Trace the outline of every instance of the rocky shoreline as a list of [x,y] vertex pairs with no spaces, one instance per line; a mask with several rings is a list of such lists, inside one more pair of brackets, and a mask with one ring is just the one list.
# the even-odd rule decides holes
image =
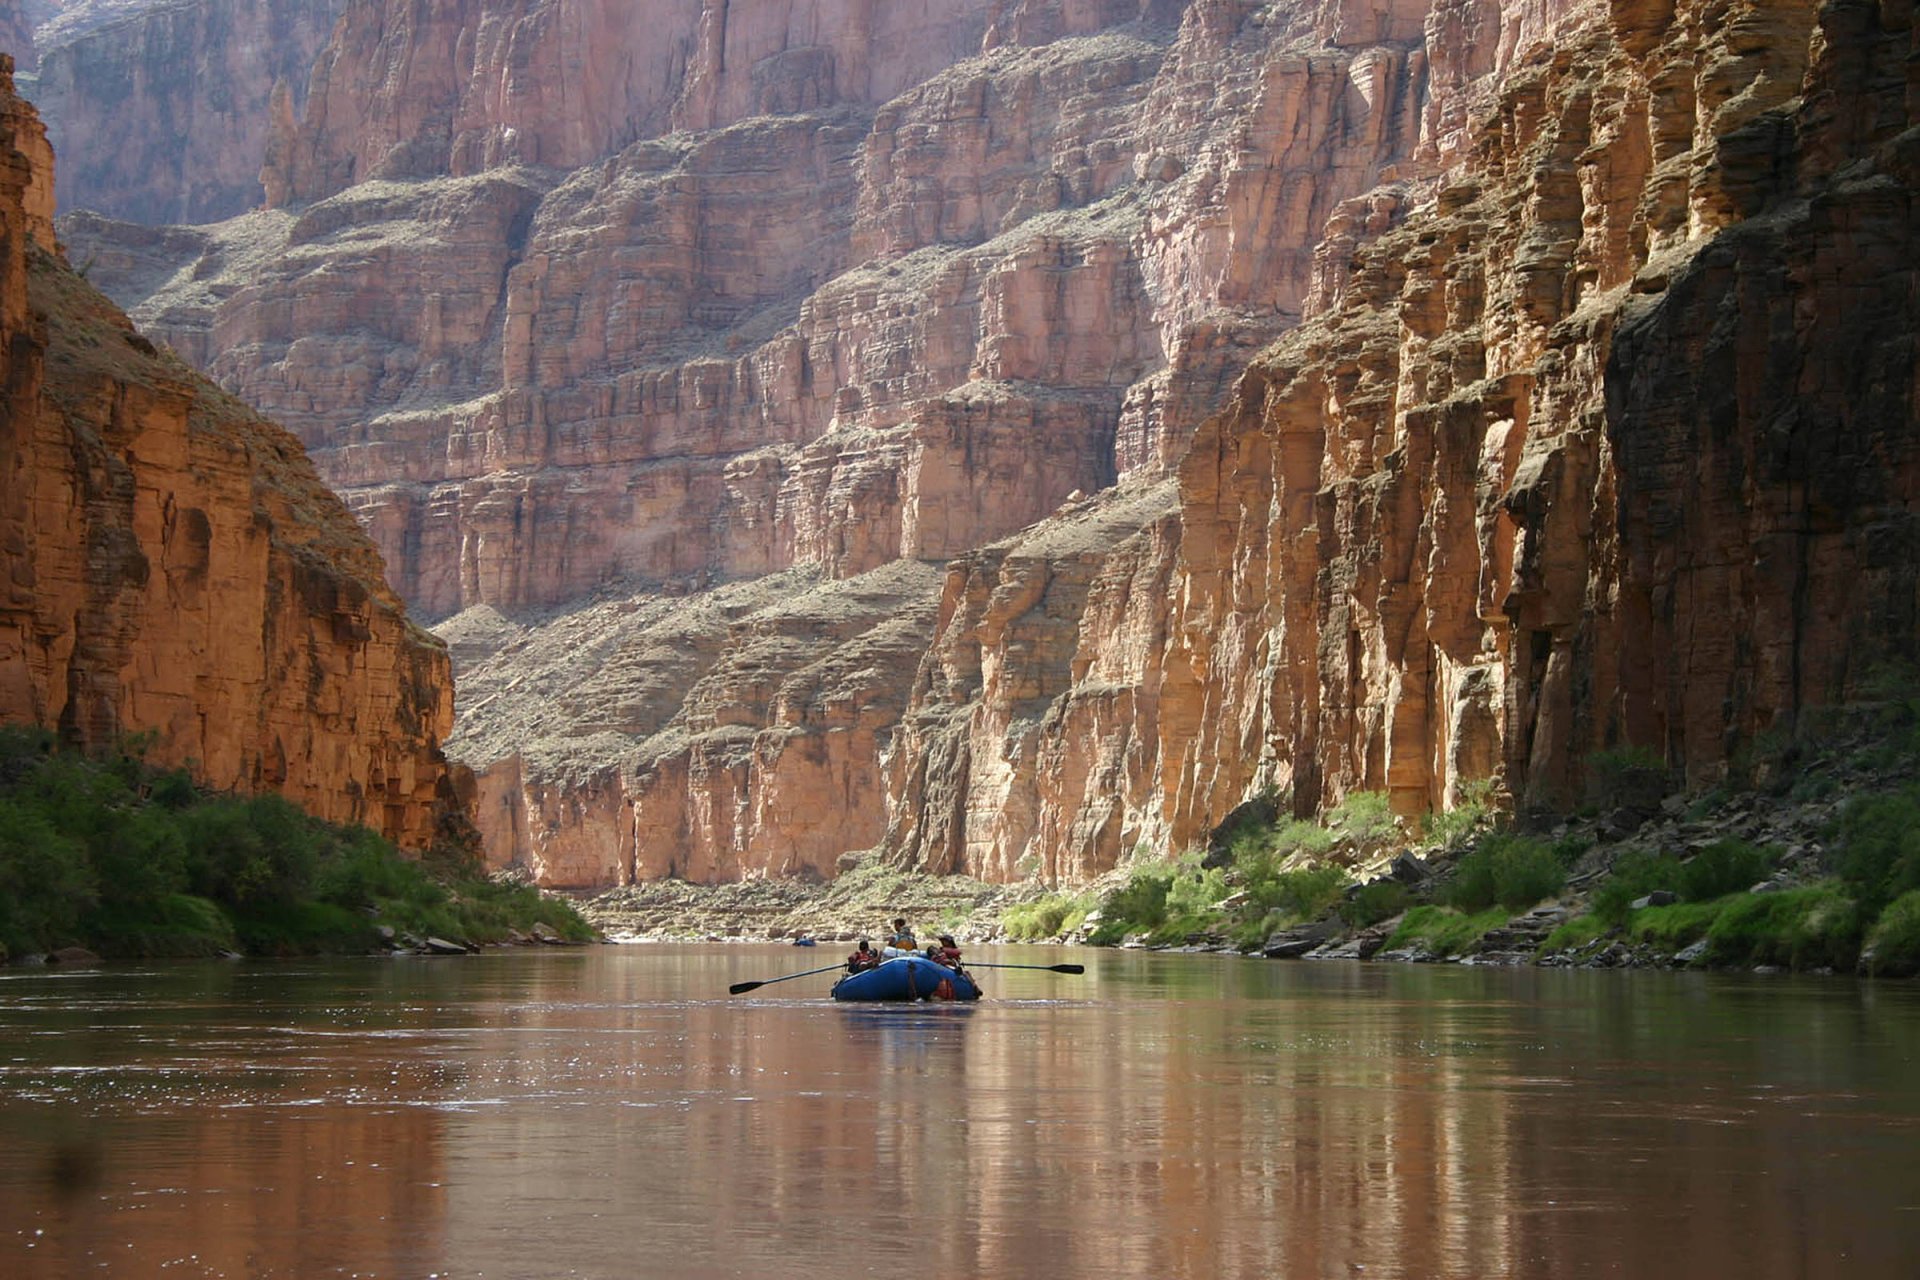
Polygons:
[[[1253,947],[1217,931],[1199,931],[1172,941],[1132,932],[1116,941],[1120,947],[1263,955],[1267,958],[1635,969],[1735,968],[1754,971],[1836,972],[1833,963],[1731,963],[1706,937],[1713,915],[1749,899],[1840,891],[1838,837],[1852,801],[1913,794],[1916,757],[1884,727],[1856,726],[1819,747],[1789,746],[1751,767],[1742,785],[1689,796],[1660,794],[1661,787],[1622,789],[1610,807],[1568,815],[1537,815],[1517,825],[1554,849],[1580,851],[1568,861],[1563,890],[1519,910],[1474,916],[1472,936],[1440,944],[1406,930],[1410,914],[1451,900],[1449,889],[1469,855],[1496,836],[1492,824],[1447,848],[1402,837],[1399,848],[1334,848],[1316,865],[1345,864],[1352,879],[1341,901],[1350,904],[1366,882],[1391,881],[1404,888],[1404,910],[1358,926],[1340,906],[1274,930]],[[839,942],[874,936],[895,916],[906,915],[918,929],[950,931],[965,943],[1014,941],[1085,944],[1101,930],[1098,905],[1052,937],[1012,936],[1006,913],[1057,892],[1035,881],[1009,886],[903,872],[869,859],[833,881],[759,880],[712,886],[665,880],[622,887],[576,903],[582,914],[613,941],[812,939]],[[1599,923],[1595,911],[1619,871],[1653,863],[1680,872],[1698,857],[1732,843],[1749,850],[1762,870],[1747,887],[1691,907],[1672,889],[1655,887],[1631,899],[1614,923]],[[1127,877],[1123,869],[1076,890],[1082,903],[1105,902]],[[1860,951],[1859,972],[1876,972],[1871,946]],[[1690,910],[1694,915],[1653,928],[1662,918]]]

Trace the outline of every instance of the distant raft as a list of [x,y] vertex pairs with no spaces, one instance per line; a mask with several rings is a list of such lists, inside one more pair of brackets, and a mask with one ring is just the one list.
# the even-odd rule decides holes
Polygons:
[[836,982],[830,993],[835,1000],[873,1002],[950,1001],[971,1001],[980,999],[982,992],[971,976],[920,956],[902,956],[885,961],[876,968],[846,975]]

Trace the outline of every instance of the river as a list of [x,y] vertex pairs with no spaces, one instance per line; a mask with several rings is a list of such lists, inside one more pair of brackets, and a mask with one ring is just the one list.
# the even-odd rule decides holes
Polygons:
[[1086,962],[1086,976],[1007,970],[985,973],[988,998],[976,1006],[856,1007],[823,999],[830,977],[803,978],[729,998],[727,985],[833,962],[838,948],[653,945],[496,953],[466,958],[204,964],[0,972],[0,1275],[16,1280],[74,1277],[1049,1277],[1682,1277],[1692,1280],[1920,1276],[1920,986],[1831,979],[1270,962],[1217,956],[999,948],[977,958],[1019,963]]

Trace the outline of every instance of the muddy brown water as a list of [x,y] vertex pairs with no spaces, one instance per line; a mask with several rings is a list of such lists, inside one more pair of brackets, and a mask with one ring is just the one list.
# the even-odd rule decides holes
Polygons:
[[834,961],[828,948],[661,945],[378,961],[187,964],[74,972],[0,971],[0,1277],[455,1277],[1683,1277],[1694,1280],[1920,1276],[1920,986],[1825,979],[1280,963],[1212,956],[997,948],[979,959],[1088,965],[1087,976],[992,971],[976,1007],[853,1007],[826,1001],[827,976],[727,996],[726,986]]

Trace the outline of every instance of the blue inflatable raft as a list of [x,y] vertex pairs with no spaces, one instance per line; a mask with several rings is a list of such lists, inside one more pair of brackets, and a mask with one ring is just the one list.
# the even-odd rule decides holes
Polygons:
[[903,956],[886,960],[876,968],[846,975],[836,982],[830,993],[834,999],[844,1001],[972,1001],[981,998],[981,990],[969,975],[919,956]]

